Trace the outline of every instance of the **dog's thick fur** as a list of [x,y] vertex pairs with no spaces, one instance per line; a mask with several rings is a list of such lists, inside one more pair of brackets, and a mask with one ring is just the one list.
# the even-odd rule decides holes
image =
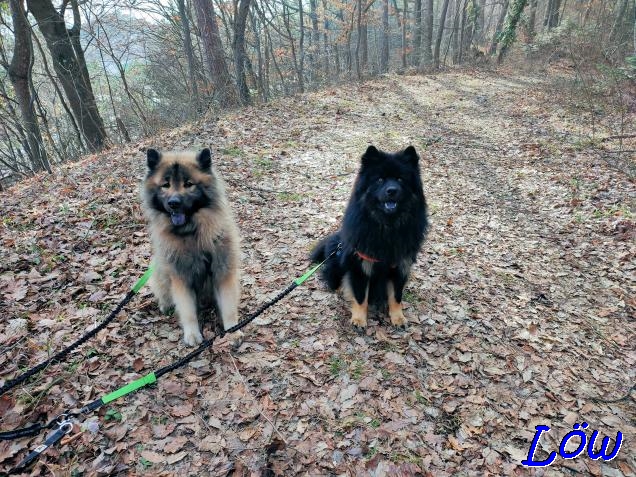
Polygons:
[[396,154],[384,153],[371,145],[362,157],[360,169],[339,231],[323,240],[316,246],[311,255],[312,262],[321,262],[337,249],[337,254],[323,265],[322,277],[333,291],[341,288],[351,303],[351,324],[361,327],[367,326],[368,304],[388,305],[391,323],[396,326],[406,326],[406,321],[402,309],[402,295],[409,273],[423,242],[428,227],[427,208],[418,165],[419,158],[415,148],[411,146]]
[[200,344],[203,339],[198,320],[198,312],[215,307],[226,330],[237,323],[240,292],[239,269],[239,234],[228,204],[223,181],[211,163],[211,153],[208,148],[198,152],[159,152],[154,149],[147,149],[148,174],[142,186],[142,196],[152,238],[154,271],[150,284],[162,312],[166,312],[174,305],[184,333],[184,342],[190,346]]

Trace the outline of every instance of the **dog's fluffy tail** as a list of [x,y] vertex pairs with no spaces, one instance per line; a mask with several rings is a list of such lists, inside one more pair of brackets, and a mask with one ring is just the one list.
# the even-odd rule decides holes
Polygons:
[[[332,257],[322,266],[321,277],[326,283],[329,288],[334,291],[340,287],[345,271],[343,268],[339,253]],[[315,246],[310,255],[311,261],[315,263],[321,263],[334,252],[340,242],[340,235],[337,233],[323,239]]]

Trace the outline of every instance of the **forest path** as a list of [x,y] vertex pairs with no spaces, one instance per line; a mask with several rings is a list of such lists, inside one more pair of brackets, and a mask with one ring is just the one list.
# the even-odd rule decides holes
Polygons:
[[[408,329],[400,332],[374,316],[365,334],[358,334],[348,323],[346,304],[313,279],[255,321],[238,353],[222,344],[187,368],[164,378],[158,385],[112,404],[114,415],[100,415],[98,434],[85,433],[42,459],[51,470],[83,469],[87,474],[128,468],[139,473],[225,475],[232,467],[241,473],[269,468],[279,475],[388,475],[527,474],[520,461],[526,458],[537,424],[553,429],[542,437],[537,460],[554,451],[575,423],[587,422],[603,436],[624,433],[624,446],[612,462],[592,461],[584,454],[573,460],[557,459],[550,469],[555,474],[629,475],[635,471],[636,416],[633,398],[614,403],[597,402],[623,397],[636,380],[635,226],[636,190],[633,180],[597,158],[576,136],[586,130],[584,121],[537,78],[455,73],[433,76],[394,76],[358,85],[349,85],[232,112],[217,120],[172,130],[148,142],[90,158],[56,176],[27,181],[0,197],[4,214],[0,266],[0,290],[7,297],[0,310],[9,319],[0,325],[2,378],[37,362],[103,317],[148,263],[149,247],[137,198],[137,185],[145,170],[140,146],[189,149],[211,144],[224,177],[243,238],[243,311],[250,312],[306,270],[308,252],[317,240],[338,227],[361,155],[370,143],[389,152],[413,144],[419,151],[432,228],[406,290]],[[33,408],[50,412],[87,402],[186,353],[175,320],[161,317],[146,288],[128,310],[69,364],[55,366],[37,382],[2,398],[1,430],[22,424]],[[0,443],[0,461],[12,462],[29,441],[14,445]]]

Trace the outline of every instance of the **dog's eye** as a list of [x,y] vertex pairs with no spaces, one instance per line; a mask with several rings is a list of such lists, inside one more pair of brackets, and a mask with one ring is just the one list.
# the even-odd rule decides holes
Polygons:
[[184,187],[189,188],[193,186],[194,185],[191,181],[187,180],[184,183]]
[[397,181],[400,183],[404,182],[403,181],[403,179],[401,178],[397,178]]
[[170,183],[168,182],[166,182],[160,186],[165,189],[166,189],[170,187]]
[[381,177],[377,179],[377,182],[380,184],[384,182],[384,178]]

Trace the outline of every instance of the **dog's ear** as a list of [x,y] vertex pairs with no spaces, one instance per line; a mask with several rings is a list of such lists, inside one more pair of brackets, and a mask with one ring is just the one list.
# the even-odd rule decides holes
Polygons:
[[418,155],[414,146],[410,145],[403,152],[403,154],[408,161],[417,164],[419,160],[419,155]]
[[152,171],[156,168],[159,163],[161,159],[161,155],[157,150],[152,148],[148,148],[146,151],[147,163],[148,168],[151,172]]
[[210,170],[211,166],[211,151],[209,148],[205,148],[199,152],[196,158],[199,166],[201,170],[206,171]]
[[373,164],[378,162],[381,158],[380,152],[375,146],[371,145],[366,150],[362,157],[362,166],[369,166]]

